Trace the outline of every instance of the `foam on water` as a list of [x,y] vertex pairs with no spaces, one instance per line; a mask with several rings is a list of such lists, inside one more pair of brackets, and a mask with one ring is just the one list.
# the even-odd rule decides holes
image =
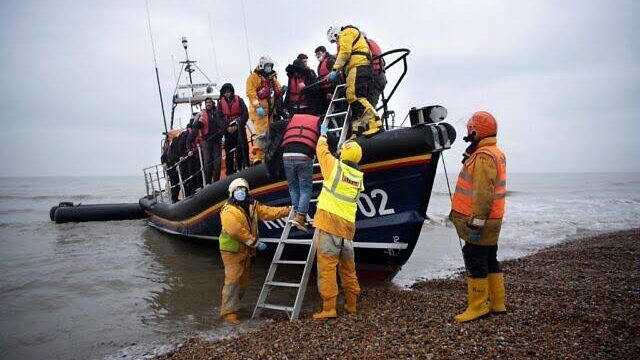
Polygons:
[[[0,301],[0,359],[56,358],[138,358],[164,352],[190,334],[211,338],[229,336],[233,332],[223,326],[217,315],[223,271],[219,255],[211,243],[187,241],[149,229],[142,220],[98,223],[55,224],[49,220],[49,208],[61,201],[95,203],[136,202],[145,189],[141,177],[80,178],[0,178]],[[503,259],[521,256],[572,237],[640,226],[640,174],[511,174],[508,183],[507,213],[500,241],[499,257]],[[463,266],[455,230],[447,219],[450,203],[444,176],[438,174],[428,211],[430,220],[426,222],[413,255],[394,280],[395,284],[408,285],[418,279],[448,276]],[[253,265],[250,282],[241,312],[241,317],[248,317],[269,265],[265,258],[257,258]],[[305,306],[317,306],[318,296],[315,287],[309,286]],[[241,330],[254,326],[255,322],[247,322]]]

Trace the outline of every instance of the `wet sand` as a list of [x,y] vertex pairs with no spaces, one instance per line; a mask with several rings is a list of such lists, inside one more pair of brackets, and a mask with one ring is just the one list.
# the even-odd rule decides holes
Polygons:
[[302,320],[293,323],[277,320],[227,339],[212,341],[190,338],[157,359],[213,359],[278,358],[307,359],[402,358],[411,357],[432,359],[481,357],[486,358],[589,358],[640,359],[640,228],[562,243],[523,258],[503,262],[507,292],[508,314],[491,316],[461,325],[453,323],[453,316],[465,308],[465,288],[463,274],[447,279],[420,281],[407,290],[390,287],[365,288],[361,297],[358,315],[348,315],[341,311],[337,320],[318,322],[310,319],[311,309],[302,314]]

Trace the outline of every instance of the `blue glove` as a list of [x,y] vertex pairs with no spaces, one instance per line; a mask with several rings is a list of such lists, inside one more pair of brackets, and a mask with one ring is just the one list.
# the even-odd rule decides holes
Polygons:
[[338,72],[339,71],[333,70],[329,73],[328,78],[329,80],[333,82],[337,80],[338,78]]
[[480,239],[480,233],[481,229],[474,228],[468,227],[468,240],[471,242],[478,242]]
[[261,252],[267,249],[267,245],[266,244],[262,242],[258,242],[257,246],[257,250]]
[[261,116],[266,116],[267,114],[267,113],[263,107],[261,106],[259,106],[256,110],[257,115],[263,117]]
[[328,126],[326,124],[322,124],[320,128],[320,131],[321,135],[326,135],[328,131]]

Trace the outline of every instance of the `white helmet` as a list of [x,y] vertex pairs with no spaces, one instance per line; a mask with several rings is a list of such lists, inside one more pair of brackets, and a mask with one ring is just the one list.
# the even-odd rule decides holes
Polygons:
[[327,39],[330,43],[334,43],[337,42],[338,36],[341,30],[341,28],[342,27],[333,25],[329,27],[327,31]]
[[258,66],[259,70],[264,70],[264,69],[267,64],[271,64],[273,68],[274,61],[267,55],[264,55],[260,57]]
[[249,189],[249,185],[247,181],[243,178],[235,178],[230,184],[228,189],[230,196],[236,188],[241,187],[245,187],[248,191]]

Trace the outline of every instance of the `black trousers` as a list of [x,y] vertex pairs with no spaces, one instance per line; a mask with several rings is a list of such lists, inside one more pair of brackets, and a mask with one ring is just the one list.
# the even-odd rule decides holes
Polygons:
[[188,173],[192,178],[187,182],[188,186],[185,187],[185,190],[188,196],[189,196],[195,193],[197,189],[202,187],[202,175],[199,170],[200,170],[200,161],[197,155],[194,154],[193,156],[189,157],[186,161],[188,168]]
[[206,184],[210,184],[213,178],[214,182],[220,180],[221,164],[221,156],[222,150],[221,143],[220,139],[210,139],[203,142],[203,158],[205,177]]
[[501,272],[500,264],[497,260],[497,251],[498,247],[497,245],[491,246],[480,246],[466,242],[463,248],[463,255],[466,268],[472,278],[486,278],[489,273],[497,273]]
[[178,184],[179,184],[179,177],[177,171],[177,167],[173,167],[169,169],[168,168],[167,173],[171,187],[170,192],[172,202],[177,202],[179,197],[180,188]]
[[237,148],[238,144],[238,130],[232,134],[230,133],[225,133],[225,141],[224,145],[225,155],[225,159],[226,175],[228,176],[236,172],[240,166],[239,161],[239,153]]

